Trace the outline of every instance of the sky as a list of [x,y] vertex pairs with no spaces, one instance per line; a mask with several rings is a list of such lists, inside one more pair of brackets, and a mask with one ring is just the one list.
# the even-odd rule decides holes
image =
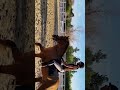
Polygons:
[[[72,19],[71,23],[73,26],[73,28],[79,30],[79,31],[74,32],[74,33],[76,40],[73,41],[71,45],[75,48],[76,47],[80,49],[78,52],[74,53],[75,56],[79,58],[80,58],[81,61],[85,62],[85,0],[74,0],[73,9],[74,17],[72,17]],[[71,87],[72,87],[72,90],[85,90],[85,68],[81,69],[78,69],[76,73],[73,75]]]

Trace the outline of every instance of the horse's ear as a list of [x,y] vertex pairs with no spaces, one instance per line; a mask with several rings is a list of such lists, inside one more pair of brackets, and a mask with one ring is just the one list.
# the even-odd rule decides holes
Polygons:
[[58,37],[58,35],[52,35],[52,37]]
[[64,37],[66,41],[67,40],[69,39],[69,36],[66,36]]

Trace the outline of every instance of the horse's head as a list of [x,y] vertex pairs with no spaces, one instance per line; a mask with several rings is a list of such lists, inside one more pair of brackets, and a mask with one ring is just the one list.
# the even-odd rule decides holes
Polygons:
[[69,37],[67,36],[63,36],[53,35],[53,41],[54,39],[57,43],[56,47],[57,45],[57,49],[55,50],[59,51],[56,53],[60,56],[58,57],[62,57],[66,51],[68,46],[69,46]]
[[68,42],[69,40],[69,36],[63,36],[53,35],[53,40],[57,41],[57,42],[61,41]]
[[59,36],[57,35],[53,35],[52,34],[53,40],[57,41]]

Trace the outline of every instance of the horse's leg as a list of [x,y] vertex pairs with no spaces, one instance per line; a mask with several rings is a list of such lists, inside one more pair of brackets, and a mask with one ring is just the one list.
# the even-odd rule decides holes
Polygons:
[[42,77],[38,77],[40,78],[35,78],[35,82],[42,82],[42,80],[43,82]]
[[4,40],[0,39],[0,44],[1,44],[8,47],[12,49],[13,58],[16,60],[17,60],[17,58],[20,54],[20,52],[16,45],[13,41],[9,40]]
[[36,43],[34,44],[39,46],[41,51],[45,50],[44,49],[44,48],[40,43]]
[[42,52],[34,55],[36,56],[34,57],[39,57],[43,59],[44,58],[44,54]]

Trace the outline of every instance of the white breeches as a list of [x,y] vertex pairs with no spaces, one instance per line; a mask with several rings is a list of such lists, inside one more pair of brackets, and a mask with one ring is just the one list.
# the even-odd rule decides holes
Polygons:
[[55,63],[53,63],[56,68],[61,72],[65,72],[61,65],[55,61],[53,62]]

